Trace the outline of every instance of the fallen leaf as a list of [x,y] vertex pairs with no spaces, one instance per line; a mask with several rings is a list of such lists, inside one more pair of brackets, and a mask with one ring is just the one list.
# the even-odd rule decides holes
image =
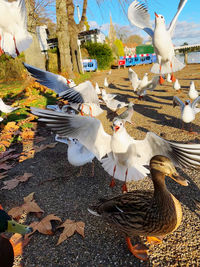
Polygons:
[[34,146],[34,149],[36,153],[39,152],[40,152],[45,149],[50,148],[54,148],[56,146],[57,142],[49,144],[43,144],[39,146]]
[[51,221],[57,221],[61,222],[62,220],[58,217],[53,214],[49,214],[51,215],[48,215],[39,222],[34,222],[30,224],[30,228],[31,227],[33,228],[33,232],[30,233],[32,234],[36,231],[37,231],[43,234],[48,235],[52,235],[55,233],[52,230],[52,226]]
[[28,196],[24,198],[24,204],[23,204],[20,206],[12,208],[8,213],[10,215],[15,219],[21,217],[21,216],[25,211],[27,214],[31,212],[34,213],[42,213],[44,212],[38,205],[33,198],[34,192],[28,195]]
[[11,169],[13,166],[14,165],[9,165],[5,163],[1,163],[3,164],[0,164],[0,169],[7,170]]
[[24,175],[20,176],[16,176],[14,179],[6,181],[3,182],[5,186],[0,189],[9,190],[10,190],[16,187],[20,182],[24,182],[28,180],[29,178],[33,176],[33,174],[31,173],[24,173]]
[[7,172],[2,172],[4,173],[0,173],[0,179],[2,179],[6,177],[7,176]]
[[64,226],[64,229],[60,236],[58,241],[57,244],[58,245],[68,238],[68,237],[72,236],[75,232],[75,231],[79,233],[80,235],[84,237],[84,233],[85,223],[81,221],[77,222],[67,219],[63,224],[58,227],[59,228],[63,228]]

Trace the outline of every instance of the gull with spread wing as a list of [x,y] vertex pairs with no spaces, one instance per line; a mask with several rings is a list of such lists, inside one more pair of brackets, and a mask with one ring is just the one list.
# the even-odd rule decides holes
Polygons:
[[[172,20],[168,29],[166,29],[165,20],[163,15],[159,15],[155,12],[155,30],[152,29],[150,23],[150,16],[146,4],[141,1],[136,0],[131,3],[128,9],[128,17],[131,23],[136,26],[144,30],[148,34],[149,34],[152,39],[153,44],[155,51],[157,55],[158,63],[154,63],[153,68],[152,66],[151,72],[159,74],[164,74],[171,73],[171,79],[173,83],[175,80],[173,73],[182,69],[184,66],[175,56],[173,44],[171,39],[173,34],[178,17],[183,8],[188,0],[180,0],[176,14]],[[160,84],[164,83],[162,76],[160,76]]]
[[27,20],[26,13],[25,0],[19,0],[10,2],[3,0],[1,0],[0,3],[0,55],[4,53],[6,53],[15,58],[17,56],[23,51],[29,47],[32,41],[32,36],[28,33],[27,28]]
[[65,77],[37,68],[26,63],[24,63],[25,68],[26,68],[33,78],[35,78],[37,82],[51,89],[57,93],[59,97],[60,97],[65,100],[67,100],[71,103],[82,104],[81,107],[82,112],[96,116],[100,115],[103,111],[100,107],[98,96],[95,90],[95,89],[90,81],[86,81],[76,86],[72,87],[70,87]]
[[[186,123],[190,123],[195,119],[195,115],[200,112],[200,108],[198,108],[196,107],[199,102],[200,104],[200,96],[197,98],[191,103],[190,100],[186,100],[185,103],[180,99],[176,96],[174,96],[173,101],[173,107],[178,106],[180,106],[181,110],[181,118],[182,122]],[[190,132],[192,132],[192,129],[190,129]],[[183,124],[182,127],[183,129]]]
[[[107,172],[112,175],[111,186],[114,186],[114,178],[124,181],[123,191],[126,191],[126,181],[136,180],[146,177],[150,170],[144,166],[149,164],[150,159],[155,155],[163,155],[169,157],[176,166],[189,167],[193,167],[200,166],[200,144],[183,144],[167,141],[158,136],[152,132],[148,132],[144,140],[135,140],[127,133],[122,120],[115,120],[113,123],[113,128],[114,132],[112,136],[106,133],[101,123],[98,119],[90,117],[75,115],[69,115],[58,112],[40,109],[31,107],[31,112],[35,115],[39,117],[39,121],[43,122],[54,131],[60,135],[66,137],[77,138],[81,144],[85,146],[90,151],[100,160],[102,159],[102,165]],[[109,156],[103,160],[102,158],[107,155]]]

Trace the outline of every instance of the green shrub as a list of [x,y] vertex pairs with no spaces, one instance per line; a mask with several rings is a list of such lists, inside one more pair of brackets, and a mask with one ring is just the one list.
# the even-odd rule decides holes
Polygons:
[[97,59],[98,67],[98,69],[105,69],[110,68],[111,64],[113,59],[112,52],[111,48],[106,44],[96,43],[86,43],[84,46],[87,50],[90,58],[93,59]]
[[114,43],[113,48],[117,57],[117,58],[121,56],[122,56],[126,55],[124,53],[124,49],[122,41],[118,39],[116,39]]

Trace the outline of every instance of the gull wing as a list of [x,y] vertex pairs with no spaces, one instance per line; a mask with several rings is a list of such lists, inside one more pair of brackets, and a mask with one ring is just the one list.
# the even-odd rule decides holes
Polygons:
[[200,167],[200,144],[184,144],[172,142],[166,140],[158,136],[152,132],[148,132],[144,140],[134,140],[133,144],[130,146],[131,154],[130,152],[131,157],[132,165],[137,164],[145,165],[149,164],[151,158],[156,155],[161,155],[169,157],[171,159],[175,166],[184,167]]
[[35,67],[30,65],[26,63],[23,63],[25,68],[26,68],[32,77],[36,79],[37,82],[51,89],[57,93],[61,93],[61,92],[65,91],[70,88],[68,84],[67,85],[67,80],[63,76],[52,73]]
[[152,78],[153,79],[149,81],[146,87],[146,89],[153,91],[155,89],[159,82],[159,76],[155,76]]
[[184,104],[182,101],[182,100],[179,99],[179,97],[175,96],[173,98],[173,107],[178,106],[182,107],[181,108],[181,110],[183,110],[185,105]]
[[61,136],[69,137],[78,139],[80,143],[86,147],[90,151],[99,159],[100,159],[108,153],[111,152],[111,148],[110,144],[111,140],[111,136],[105,132],[101,123],[98,119],[90,117],[85,116],[71,115],[65,114],[61,112],[57,112],[53,111],[40,109],[31,107],[31,112],[40,118],[38,120],[43,122],[50,128],[54,131]]
[[131,80],[132,86],[135,92],[137,90],[139,85],[141,81],[138,77],[137,73],[136,72],[132,70],[132,72],[131,77],[132,75]]
[[142,29],[153,38],[154,33],[151,27],[150,22],[150,15],[148,12],[148,11],[147,7],[145,3],[141,3],[141,1],[136,0],[132,2],[128,9],[128,18],[131,23],[132,24]]
[[[86,81],[82,83],[81,83],[78,85],[63,92],[59,93],[59,97],[69,100],[69,102],[82,103],[92,103],[99,104],[99,101],[98,96],[95,89],[90,81]],[[71,97],[74,97],[74,101],[71,100]]]
[[180,0],[179,4],[178,9],[173,19],[172,20],[168,29],[168,33],[169,31],[171,38],[173,34],[175,28],[176,22],[180,13],[185,5],[187,1],[188,0]]
[[200,112],[200,108],[197,108],[196,105],[200,103],[200,96],[196,98],[192,103],[192,105],[191,105],[195,112],[195,114],[199,113]]

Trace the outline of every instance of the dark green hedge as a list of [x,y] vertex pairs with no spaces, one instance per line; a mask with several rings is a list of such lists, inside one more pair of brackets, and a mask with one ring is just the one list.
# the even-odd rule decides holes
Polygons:
[[111,64],[113,60],[112,50],[111,49],[107,44],[95,43],[87,43],[82,46],[87,49],[89,56],[92,59],[97,59],[98,65],[98,69],[105,69],[110,68]]

